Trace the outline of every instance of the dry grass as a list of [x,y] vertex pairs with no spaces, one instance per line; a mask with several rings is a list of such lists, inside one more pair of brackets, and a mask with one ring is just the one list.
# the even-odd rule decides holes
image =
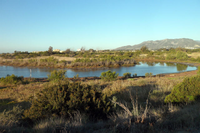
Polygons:
[[32,96],[33,96],[44,88],[45,84],[46,83],[29,83],[31,84],[23,85],[23,84],[12,87],[5,87],[7,88],[0,89],[0,99],[12,99],[17,102],[20,102],[28,100],[29,97]]

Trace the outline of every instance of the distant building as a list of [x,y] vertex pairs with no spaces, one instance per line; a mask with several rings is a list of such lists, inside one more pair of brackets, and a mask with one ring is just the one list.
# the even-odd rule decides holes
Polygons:
[[81,49],[77,49],[77,51],[81,51]]
[[191,47],[185,47],[185,49],[195,49],[197,48]]
[[39,51],[32,51],[32,53],[39,53]]
[[54,49],[53,52],[60,52],[60,49]]

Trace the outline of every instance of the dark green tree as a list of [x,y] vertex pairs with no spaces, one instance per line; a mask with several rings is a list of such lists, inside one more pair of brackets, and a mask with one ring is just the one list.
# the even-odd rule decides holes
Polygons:
[[50,46],[48,50],[48,52],[50,55],[53,54],[53,47]]
[[142,46],[140,50],[142,52],[147,52],[148,50],[147,46]]

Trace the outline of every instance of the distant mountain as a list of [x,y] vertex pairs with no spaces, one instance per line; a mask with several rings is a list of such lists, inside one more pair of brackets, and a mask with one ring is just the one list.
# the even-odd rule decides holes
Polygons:
[[143,46],[146,46],[148,49],[153,50],[159,49],[162,48],[167,48],[167,49],[171,48],[175,48],[180,47],[190,49],[200,48],[200,41],[195,41],[191,39],[183,38],[179,39],[168,39],[152,41],[146,41],[136,45],[132,45],[132,46],[130,45],[124,46],[114,49],[115,50],[135,50],[139,49]]

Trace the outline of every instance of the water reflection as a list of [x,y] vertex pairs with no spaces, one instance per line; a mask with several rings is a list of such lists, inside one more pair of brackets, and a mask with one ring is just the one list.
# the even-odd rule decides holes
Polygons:
[[163,62],[159,62],[160,65],[163,66],[166,64]]
[[176,66],[176,63],[172,63],[168,62],[165,64],[168,66]]
[[150,66],[155,66],[155,62],[147,62],[147,65]]
[[187,70],[188,65],[182,64],[176,64],[177,70],[178,71],[183,71]]

